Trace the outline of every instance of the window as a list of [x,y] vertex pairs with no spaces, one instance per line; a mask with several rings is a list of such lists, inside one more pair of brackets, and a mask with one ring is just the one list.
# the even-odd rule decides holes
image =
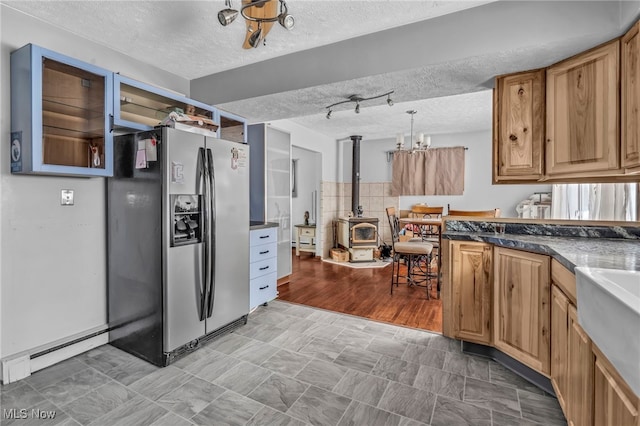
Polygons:
[[553,185],[551,217],[555,219],[602,220],[619,221],[637,221],[639,216],[638,211],[639,185],[635,183],[618,183],[614,184],[557,184]]

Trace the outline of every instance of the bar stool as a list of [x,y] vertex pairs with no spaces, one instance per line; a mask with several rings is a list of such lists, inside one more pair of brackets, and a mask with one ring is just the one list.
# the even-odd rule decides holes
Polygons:
[[[391,294],[393,294],[393,286],[399,286],[400,272],[400,261],[401,257],[407,258],[407,275],[402,277],[406,279],[408,285],[425,286],[428,300],[430,297],[430,293],[431,285],[429,280],[430,276],[430,266],[433,247],[432,243],[424,242],[419,237],[406,242],[399,242],[399,222],[393,206],[386,209],[390,226],[392,238],[393,256],[391,284]],[[424,272],[421,268],[422,259],[427,263]]]

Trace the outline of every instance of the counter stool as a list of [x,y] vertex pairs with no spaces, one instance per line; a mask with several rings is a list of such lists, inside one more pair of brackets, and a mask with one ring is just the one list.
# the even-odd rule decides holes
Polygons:
[[[406,242],[399,242],[399,222],[395,212],[395,208],[389,206],[386,210],[391,230],[393,254],[391,285],[391,294],[393,294],[393,285],[398,286],[400,278],[405,278],[408,285],[425,286],[427,293],[427,299],[430,299],[430,293],[431,285],[429,280],[430,276],[430,268],[433,245],[427,242],[423,242],[419,237]],[[407,261],[407,276],[400,276],[400,259],[404,257]],[[424,261],[424,271],[422,265]]]

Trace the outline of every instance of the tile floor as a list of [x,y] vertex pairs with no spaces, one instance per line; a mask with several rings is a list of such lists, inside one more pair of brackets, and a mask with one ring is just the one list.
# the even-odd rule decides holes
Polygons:
[[[462,354],[459,342],[432,333],[379,323],[359,318],[279,301],[275,301],[251,314],[247,325],[210,343],[166,368],[157,368],[109,345],[103,346],[38,372],[24,380],[1,387],[2,425],[165,425],[176,426],[196,424],[201,425],[423,425],[551,425],[566,424],[556,400],[492,361]],[[27,419],[9,419],[12,407],[18,416],[25,412]],[[35,418],[34,408],[42,417],[55,412],[54,419]]]

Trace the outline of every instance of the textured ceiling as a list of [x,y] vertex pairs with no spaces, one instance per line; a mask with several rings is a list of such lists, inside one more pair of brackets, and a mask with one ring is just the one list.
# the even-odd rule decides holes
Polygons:
[[[501,27],[504,22],[494,22],[482,12],[488,8],[533,4],[544,22],[555,28],[538,25],[524,37],[509,31],[534,17],[514,12],[513,20],[494,36],[488,46],[480,46],[481,35],[453,22],[446,36],[423,41],[430,47],[436,46],[445,54],[416,66],[416,49],[408,49],[402,44],[387,43],[398,53],[395,70],[388,72],[362,70],[356,78],[345,78],[298,75],[294,67],[288,70],[290,79],[294,77],[299,87],[265,95],[257,89],[254,95],[228,100],[216,106],[248,118],[252,122],[290,119],[299,124],[338,139],[358,133],[369,139],[391,138],[398,132],[409,133],[410,119],[405,110],[416,110],[414,130],[431,134],[491,129],[491,86],[495,75],[545,66],[618,35],[639,14],[640,1],[569,2],[415,1],[378,0],[350,1],[288,0],[289,12],[296,17],[296,26],[290,32],[276,24],[267,37],[266,45],[250,50],[241,49],[245,28],[241,18],[226,28],[218,25],[216,13],[224,7],[224,1],[98,1],[50,1],[2,1],[3,4],[139,60],[191,80],[250,65],[258,71],[264,65],[326,45],[337,46],[348,54],[363,38],[388,33],[388,29],[408,30],[412,23],[423,22],[426,27],[440,19],[464,14],[485,21],[489,32]],[[363,102],[360,115],[353,112],[354,104],[345,104],[335,108],[331,120],[326,120],[326,105],[343,100],[352,93],[368,97],[394,89],[394,107],[387,107],[385,98]],[[547,9],[559,3],[566,3],[566,17],[552,16]],[[464,46],[458,55],[447,55],[448,45],[460,46]],[[373,44],[365,47],[375,56],[381,46]],[[593,9],[596,16],[580,15],[586,9]],[[233,0],[235,8],[240,8],[240,0]],[[335,63],[335,67],[358,66]],[[599,2],[604,9],[590,6]],[[380,55],[380,63],[389,60]],[[581,19],[573,18],[573,10]],[[331,64],[332,58],[322,58]]]

